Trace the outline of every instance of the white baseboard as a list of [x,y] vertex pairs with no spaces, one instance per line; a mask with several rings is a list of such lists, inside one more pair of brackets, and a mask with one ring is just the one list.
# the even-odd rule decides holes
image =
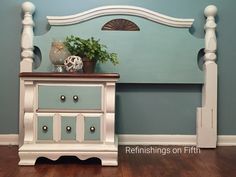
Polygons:
[[217,141],[218,146],[236,146],[236,135],[218,135],[218,143]]
[[[129,134],[120,134],[119,137],[119,144],[122,145],[196,145],[196,135],[149,135]],[[218,135],[217,147],[218,146],[236,146],[236,135]]]
[[0,134],[0,145],[18,145],[18,134]]
[[122,145],[196,145],[196,136],[194,135],[140,135],[134,134],[120,134],[119,137],[119,144]]
[[[120,134],[119,137],[119,145],[196,145],[196,135],[151,135],[131,134]],[[218,137],[218,141],[217,145],[220,146],[236,146],[236,135],[219,135]],[[0,145],[18,145],[18,134],[0,134]]]

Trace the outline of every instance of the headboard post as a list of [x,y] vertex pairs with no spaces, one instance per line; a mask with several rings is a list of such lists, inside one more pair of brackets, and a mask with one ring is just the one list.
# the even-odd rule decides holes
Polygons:
[[[23,26],[23,29],[21,39],[21,50],[22,48],[21,57],[22,59],[20,63],[20,72],[32,72],[33,56],[34,58],[33,47],[34,49],[33,40],[33,36],[34,36],[33,32],[34,22],[32,18],[32,14],[33,14],[35,10],[35,6],[30,2],[25,2],[22,4],[22,8],[24,13],[24,18],[22,22]],[[22,118],[24,114],[24,92],[25,86],[24,88],[24,83],[20,78],[20,100],[19,113],[19,117]],[[23,124],[24,120],[20,119],[19,122],[19,146],[21,146],[23,142],[24,136],[23,137],[24,131]]]
[[205,52],[204,61],[207,63],[209,61],[215,62],[216,60],[216,52],[217,46],[216,35],[215,30],[216,32],[216,26],[217,26],[215,22],[215,17],[217,12],[217,8],[215,6],[211,5],[207,7],[206,7],[204,12],[206,17],[207,17],[205,26],[204,30],[205,28]]
[[32,16],[35,10],[35,5],[30,2],[25,2],[22,4],[22,8],[24,12],[24,18],[22,22],[23,26],[22,36],[21,41],[21,47],[22,51],[21,54],[22,60],[20,64],[20,72],[32,72],[33,56],[34,58],[33,48],[34,50],[33,42],[33,38],[34,34],[33,32],[34,22],[32,18]]
[[215,5],[211,5],[206,7],[204,13],[207,18],[205,26],[205,46],[204,65],[203,65],[205,77],[204,82],[202,93],[202,108],[197,108],[197,143],[198,147],[205,148],[212,148],[216,147],[217,137],[217,70],[216,57],[217,59],[216,53],[217,47],[216,32],[216,28],[215,17],[217,13],[217,9]]

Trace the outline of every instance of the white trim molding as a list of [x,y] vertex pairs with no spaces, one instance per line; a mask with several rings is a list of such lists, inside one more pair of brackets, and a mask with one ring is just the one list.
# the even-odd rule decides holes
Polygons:
[[[120,134],[119,137],[119,145],[195,145],[193,146],[197,145],[196,142],[196,135],[155,135],[127,134]],[[219,135],[218,137],[217,146],[236,146],[236,135]]]
[[0,145],[18,145],[19,143],[18,138],[19,140],[19,138],[18,134],[0,134]]
[[236,135],[218,135],[218,141],[217,145],[220,146],[236,146]]
[[[196,135],[151,135],[131,134],[121,134],[117,137],[119,137],[119,145],[196,145]],[[219,135],[218,137],[218,141],[217,145],[220,146],[236,146],[236,135]],[[18,134],[0,134],[0,145],[18,145]]]
[[154,135],[128,134],[120,134],[119,137],[119,144],[122,145],[196,145],[196,136],[194,135]]
[[70,25],[79,23],[95,18],[103,16],[112,15],[127,15],[138,16],[164,25],[181,28],[189,28],[193,25],[194,19],[188,19],[176,18],[164,15],[144,8],[133,6],[115,5],[113,6],[104,6],[85,11],[74,15],[64,16],[47,16],[48,21],[50,25]]

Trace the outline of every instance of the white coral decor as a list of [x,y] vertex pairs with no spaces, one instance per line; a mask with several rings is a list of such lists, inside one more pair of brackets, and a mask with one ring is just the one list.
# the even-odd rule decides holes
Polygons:
[[75,56],[74,55],[67,57],[64,61],[64,63],[66,71],[71,72],[76,72],[82,69],[83,65],[82,59],[78,56]]

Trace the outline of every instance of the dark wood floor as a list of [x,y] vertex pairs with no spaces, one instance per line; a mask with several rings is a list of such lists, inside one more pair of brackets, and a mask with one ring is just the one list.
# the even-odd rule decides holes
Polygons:
[[[170,146],[137,146],[119,146],[119,167],[102,167],[100,164],[100,160],[96,159],[90,159],[85,161],[81,161],[76,158],[70,157],[64,157],[54,162],[44,158],[38,159],[35,166],[17,166],[19,159],[17,153],[17,146],[0,146],[0,177],[94,177],[169,177],[236,177],[236,147],[219,147],[216,149],[206,149],[199,152],[188,151],[184,152],[184,147]],[[133,153],[126,151],[130,148],[136,148],[136,150],[141,148],[146,149],[151,147],[163,150],[169,149],[169,153],[165,154],[163,151],[152,153],[145,152],[138,153],[134,149]],[[180,150],[179,152],[175,152],[175,150]]]

